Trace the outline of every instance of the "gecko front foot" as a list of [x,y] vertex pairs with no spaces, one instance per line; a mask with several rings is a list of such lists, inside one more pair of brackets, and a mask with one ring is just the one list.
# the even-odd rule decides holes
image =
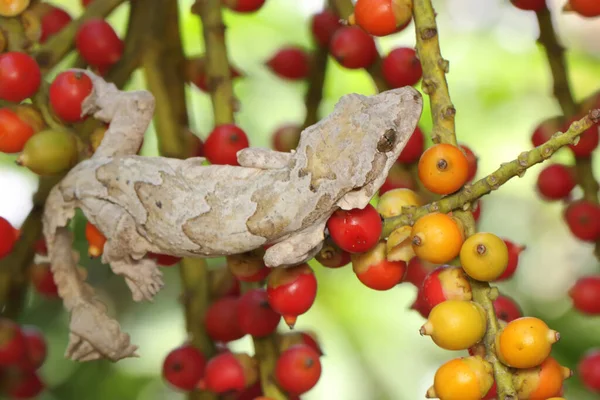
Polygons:
[[144,300],[152,301],[155,295],[161,290],[164,285],[163,276],[156,262],[150,259],[144,259],[136,261],[134,260],[122,261],[117,261],[111,262],[111,268],[115,274],[124,276],[127,284],[132,294],[133,300],[137,302]]
[[129,335],[121,331],[119,323],[106,315],[105,311],[90,303],[86,302],[80,302],[71,309],[70,336],[69,344],[64,356],[75,361],[89,361],[103,358],[107,358],[113,361],[117,361],[124,358],[133,357],[137,357],[136,352],[138,347],[131,344]]

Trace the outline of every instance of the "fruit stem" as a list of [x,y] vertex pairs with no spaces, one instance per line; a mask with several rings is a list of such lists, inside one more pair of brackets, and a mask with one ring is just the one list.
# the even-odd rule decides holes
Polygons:
[[309,84],[305,97],[306,114],[302,129],[303,130],[318,122],[319,118],[318,113],[320,105],[322,101],[324,84],[329,56],[328,48],[319,46],[313,53],[313,56],[310,74],[308,78]]
[[[565,117],[570,118],[576,115],[580,108],[574,99],[570,85],[568,74],[568,68],[564,57],[565,50],[558,41],[553,25],[550,11],[545,6],[543,10],[536,12],[540,33],[538,41],[545,50],[546,57],[551,70],[553,82],[553,93],[561,108]],[[595,204],[599,204],[598,192],[600,188],[598,182],[593,173],[593,162],[591,154],[589,157],[575,157],[575,163],[576,181],[583,191],[583,198],[588,201]],[[600,261],[600,239],[596,242],[595,251],[595,255]]]
[[[417,41],[417,53],[422,64],[423,74],[422,89],[429,97],[433,120],[432,139],[435,143],[443,143],[457,145],[455,126],[455,118],[456,110],[451,101],[446,76],[448,69],[448,61],[444,60],[441,55],[436,17],[431,0],[413,0],[413,12]],[[499,328],[497,319],[491,298],[489,284],[469,279],[473,295],[473,301],[479,304],[485,311],[487,322],[487,328],[484,340],[487,358],[494,367],[494,375],[498,390],[498,398],[503,399],[516,397],[516,392],[512,382],[512,375],[507,368],[496,359],[494,352],[494,341]],[[472,213],[468,210],[460,210],[454,209],[453,214],[463,225],[466,238],[476,232],[475,223]],[[439,203],[447,200],[442,198]]]

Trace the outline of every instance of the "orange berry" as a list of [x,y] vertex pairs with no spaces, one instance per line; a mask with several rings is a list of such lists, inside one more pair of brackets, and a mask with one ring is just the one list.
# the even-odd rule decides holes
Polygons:
[[405,188],[396,188],[398,189],[393,189],[386,192],[380,197],[376,209],[383,218],[387,218],[400,215],[403,207],[418,206],[422,206],[422,200],[418,194],[412,190]]
[[442,400],[480,400],[486,395],[493,385],[494,381],[492,365],[479,356],[470,356],[451,360],[442,365],[436,372],[434,379],[434,385],[427,390],[426,398],[438,398]]
[[552,396],[559,395],[563,385],[563,381],[572,376],[572,371],[568,368],[561,366],[553,357],[549,357],[539,366],[534,368],[522,369],[516,370],[513,374],[513,383],[518,393],[519,399],[538,400],[545,400]]
[[435,264],[443,264],[447,263],[456,257],[459,253],[464,241],[464,235],[462,227],[457,220],[445,214],[435,212],[424,216],[417,220],[412,229],[411,233],[413,249],[417,257]]
[[479,232],[466,239],[461,248],[460,253],[460,258],[461,264],[466,273],[474,279],[487,282],[495,280],[503,274],[508,265],[509,257],[508,248],[504,241],[494,234],[485,232]]
[[460,189],[467,181],[469,174],[469,164],[466,156],[458,147],[448,144],[437,144],[426,149],[421,156],[418,165],[418,172],[419,178],[425,187],[430,191],[437,194],[444,195],[453,193]]
[[496,337],[496,349],[499,360],[506,365],[515,368],[532,368],[538,366],[550,355],[552,344],[556,343],[560,337],[559,333],[549,328],[544,321],[533,317],[523,317],[512,321],[505,326]]
[[85,231],[85,235],[88,242],[88,252],[89,256],[93,258],[98,257],[103,253],[104,246],[107,240],[103,233],[88,221],[86,225]]
[[487,322],[484,309],[478,304],[470,301],[452,300],[447,300],[435,306],[430,313],[427,322],[421,327],[420,331],[421,335],[427,335],[431,337],[435,344],[444,349],[449,350],[465,350],[475,345],[482,339],[486,332]]

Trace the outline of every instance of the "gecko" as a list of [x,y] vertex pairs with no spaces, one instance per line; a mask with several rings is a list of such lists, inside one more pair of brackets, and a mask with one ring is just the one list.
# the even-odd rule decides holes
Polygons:
[[53,274],[66,309],[71,313],[70,340],[65,356],[83,362],[104,357],[114,361],[137,355],[137,346],[131,344],[129,335],[121,331],[118,322],[107,315],[105,307],[96,299],[92,288],[77,271],[77,255],[72,252],[72,235],[67,226],[78,208],[107,238],[101,261],[109,265],[113,272],[124,277],[135,301],[151,300],[163,286],[162,275],[155,261],[145,256],[149,253],[205,258],[241,254],[265,246],[264,263],[271,268],[295,266],[314,257],[323,246],[328,218],[338,209],[348,210],[366,207],[383,184],[389,171],[414,131],[422,112],[422,95],[412,87],[399,88],[368,96],[353,93],[342,96],[328,116],[302,131],[297,148],[289,153],[250,147],[237,152],[238,165],[206,165],[204,158],[179,159],[136,155],[154,113],[155,99],[148,91],[122,91],[88,70],[73,70],[88,75],[93,81],[92,93],[82,103],[82,115],[92,115],[109,126],[97,150],[90,158],[79,163],[52,189],[45,205],[43,224]]

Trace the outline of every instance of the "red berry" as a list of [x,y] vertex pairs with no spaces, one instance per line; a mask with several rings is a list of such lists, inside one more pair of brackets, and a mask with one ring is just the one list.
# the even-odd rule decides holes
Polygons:
[[18,364],[27,357],[28,348],[26,338],[18,324],[6,318],[0,318],[0,367],[6,367]]
[[423,296],[419,292],[415,300],[411,306],[410,309],[417,311],[423,318],[427,319],[431,310],[431,309],[425,300]]
[[297,47],[288,47],[281,49],[270,59],[266,63],[269,68],[277,75],[282,78],[290,80],[301,80],[308,77],[310,69],[310,55],[304,50]]
[[262,389],[261,382],[257,381],[256,383],[250,386],[245,389],[235,397],[235,400],[254,400],[261,399],[263,395],[263,391]]
[[264,337],[269,335],[276,330],[282,316],[274,311],[269,304],[267,292],[263,289],[252,289],[245,293],[238,301],[238,319],[239,325],[242,331],[255,337]]
[[315,256],[315,260],[325,267],[330,268],[340,268],[347,265],[351,262],[351,254],[341,249],[334,243],[329,239],[328,239],[319,253]]
[[423,133],[419,127],[417,126],[403,149],[400,154],[397,161],[404,164],[408,164],[413,163],[418,161],[424,150],[424,137]]
[[569,291],[569,295],[573,301],[573,307],[580,312],[589,315],[600,315],[600,275],[595,276],[588,276],[578,279],[574,285]]
[[478,222],[481,216],[481,200],[477,200],[472,211],[475,222]]
[[538,176],[537,181],[537,190],[542,197],[548,200],[560,200],[569,196],[569,195],[576,185],[575,177],[572,168],[566,166],[561,164],[552,164],[545,167]]
[[53,6],[48,4],[49,9],[41,18],[41,30],[40,43],[45,43],[48,38],[56,34],[61,31],[64,27],[72,21],[71,15],[59,7]]
[[540,11],[546,8],[546,0],[511,0],[511,3],[516,7],[523,10],[534,11]]
[[587,351],[578,364],[578,374],[585,387],[589,390],[596,393],[600,393],[600,348],[595,348]]
[[190,138],[192,149],[190,157],[204,157],[204,142],[199,137],[194,134],[193,133],[190,137]]
[[385,80],[391,88],[398,88],[406,86],[413,86],[418,83],[422,76],[422,67],[414,49],[405,47],[393,49],[382,61],[382,73]]
[[600,3],[596,0],[569,0],[568,3],[569,8],[580,15],[585,17],[592,18],[600,16]]
[[372,249],[365,253],[352,255],[352,267],[358,279],[366,286],[372,289],[381,291],[390,290],[402,281],[406,271],[406,263],[403,261],[387,261],[386,241],[382,241]]
[[198,349],[191,345],[187,344],[173,350],[168,354],[163,363],[162,375],[165,380],[174,387],[184,391],[191,391],[195,389],[197,385],[203,377],[206,365],[206,361],[204,356]]
[[236,340],[242,338],[245,334],[239,325],[237,308],[240,300],[237,297],[227,296],[214,301],[207,310],[204,321],[207,333],[215,341],[227,342]]
[[207,390],[219,394],[227,393],[233,391],[237,392],[241,391],[255,383],[257,376],[256,366],[253,359],[246,354],[236,354],[229,352],[224,352],[210,359],[206,366],[204,381],[202,386]]
[[493,302],[496,316],[500,319],[506,322],[510,322],[518,318],[523,317],[523,313],[518,304],[511,298],[507,296],[501,295]]
[[413,177],[409,171],[400,163],[394,163],[392,166],[384,183],[379,190],[379,195],[382,195],[388,191],[395,189],[404,188],[412,190],[417,190],[417,185]]
[[21,118],[19,116],[16,112],[8,108],[2,108],[0,111],[0,152],[12,154],[21,152],[23,149],[28,139],[36,133],[33,127]]
[[41,367],[46,359],[47,355],[47,344],[43,334],[37,327],[27,325],[22,327],[22,331],[26,341],[27,352],[29,361],[27,364],[35,370]]
[[460,144],[459,146],[465,154],[468,162],[468,176],[467,181],[469,182],[474,179],[477,172],[478,166],[478,158],[470,148],[464,144]]
[[360,28],[356,26],[344,26],[336,31],[331,40],[330,45],[330,53],[343,67],[350,69],[355,69],[366,68],[372,65],[376,60],[378,53],[374,39]]
[[44,389],[44,385],[43,383],[35,371],[27,370],[17,370],[12,376],[7,388],[7,393],[11,399],[32,399],[39,395]]
[[227,7],[234,11],[242,13],[254,12],[261,8],[265,2],[265,0],[222,0],[222,3]]
[[363,253],[373,248],[379,241],[382,230],[382,221],[380,216],[376,209],[369,203],[365,208],[361,209],[343,210],[337,210],[329,219],[327,223],[327,228],[332,239],[341,249],[351,253]]
[[148,253],[148,257],[153,259],[156,260],[157,264],[163,267],[168,267],[173,266],[177,264],[181,261],[182,257],[173,256],[165,254],[162,254]]
[[448,265],[443,265],[435,269],[428,274],[421,285],[420,291],[420,295],[427,304],[430,309],[443,302],[449,300],[455,300],[470,301],[472,298],[472,291],[466,275],[462,268]]
[[404,278],[404,281],[412,283],[415,287],[420,288],[427,275],[432,271],[433,267],[424,261],[417,257],[413,257],[407,264],[407,271]]
[[277,361],[275,371],[276,380],[284,391],[296,395],[302,394],[313,388],[319,380],[321,375],[321,364],[319,358],[320,355],[312,348],[308,345],[298,344],[289,348],[282,353]]
[[245,132],[235,124],[224,124],[214,128],[205,141],[204,146],[205,157],[213,164],[228,165],[238,165],[237,158],[237,152],[245,148],[249,148],[249,142]]
[[576,158],[581,158],[590,156],[593,151],[597,148],[600,142],[600,135],[598,129],[598,125],[594,125],[579,136],[579,142],[575,145],[569,145],[569,146]]
[[0,259],[4,257],[9,254],[12,250],[16,242],[17,238],[14,233],[14,229],[12,225],[4,218],[0,216]]
[[26,53],[18,52],[7,52],[0,55],[0,100],[5,100],[11,102],[19,103],[24,100],[33,96],[39,89],[41,82],[41,72],[38,65],[34,59]]
[[508,251],[508,262],[506,270],[503,273],[496,281],[501,281],[506,280],[512,277],[516,271],[519,261],[519,254],[527,248],[523,245],[518,245],[506,239],[503,239],[507,247]]
[[43,237],[41,238],[35,242],[34,247],[35,253],[41,255],[45,256],[49,253],[48,252],[47,246],[44,238]]
[[309,265],[305,263],[294,267],[284,268],[276,268],[269,276],[267,282],[267,288],[268,300],[273,310],[283,316],[287,324],[293,326],[296,317],[307,312],[314,303],[317,292],[317,282],[313,271]]
[[82,121],[87,117],[82,115],[82,103],[92,92],[93,88],[93,84],[89,76],[82,72],[66,71],[59,74],[52,83],[49,89],[49,99],[53,110],[57,116],[67,123],[73,123]]
[[585,200],[578,201],[568,205],[564,213],[564,217],[571,232],[574,236],[583,241],[594,242],[600,237],[600,207],[597,205]]
[[355,5],[354,14],[355,23],[371,35],[378,36],[386,36],[398,32],[406,27],[410,23],[410,19],[406,22],[402,21],[400,25],[394,10],[395,7],[394,0],[358,0]]
[[312,334],[305,332],[301,332],[300,334],[305,345],[309,346],[310,347],[320,356],[324,355],[320,345],[316,339],[316,337]]
[[83,59],[89,64],[95,67],[109,67],[115,64],[121,58],[124,48],[124,44],[110,24],[104,20],[99,18],[95,18],[86,21],[81,25],[76,35],[76,48]]
[[532,138],[531,138],[533,146],[536,147],[540,146],[548,141],[551,137],[551,136],[560,131],[561,127],[561,123],[560,118],[551,118],[541,122],[536,128],[532,135]]
[[51,298],[55,298],[59,297],[58,288],[55,282],[49,263],[42,263],[40,264],[35,264],[31,267],[30,272],[30,277],[31,281],[37,292],[41,295],[45,297]]
[[311,31],[318,44],[323,47],[328,47],[331,40],[334,34],[342,25],[340,21],[340,17],[330,10],[326,9],[321,12],[314,15],[311,22]]
[[84,7],[90,6],[88,5],[90,4],[95,0],[81,0],[83,8]]
[[272,146],[276,151],[285,152],[289,152],[297,147],[301,136],[301,127],[297,125],[288,124],[290,125],[285,125],[278,128],[273,135],[272,140]]
[[498,397],[497,390],[497,385],[495,381],[494,382],[492,386],[488,391],[486,395],[481,399],[484,400],[494,400]]

